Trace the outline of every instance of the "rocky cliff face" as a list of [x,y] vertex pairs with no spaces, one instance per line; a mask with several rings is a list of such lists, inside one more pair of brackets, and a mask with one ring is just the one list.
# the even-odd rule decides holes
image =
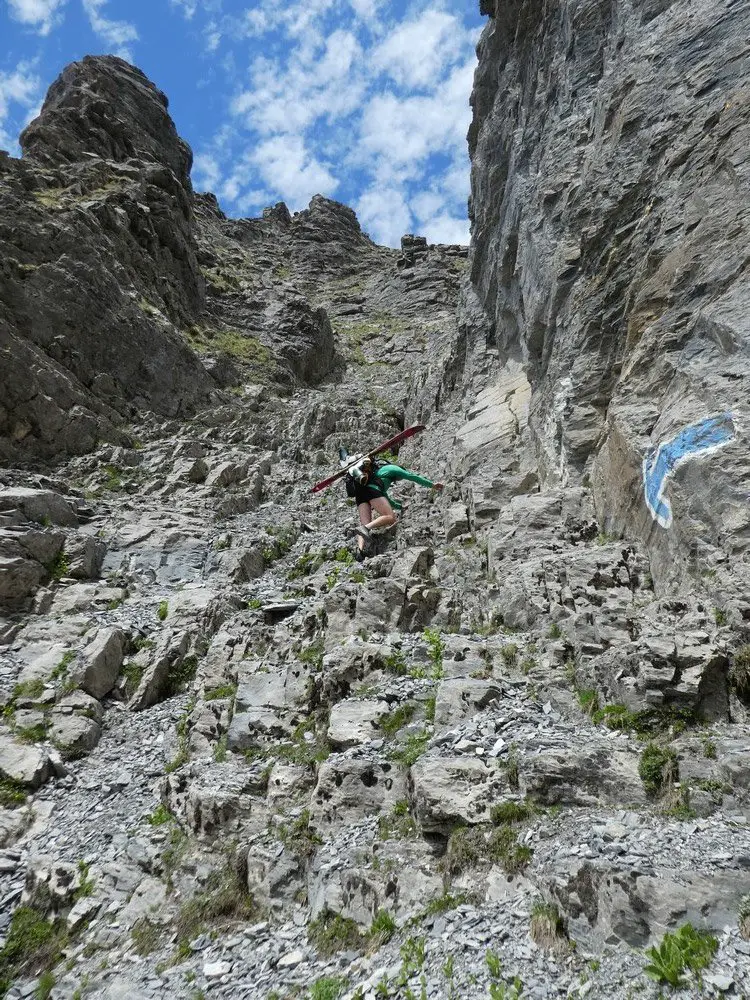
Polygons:
[[[748,395],[747,252],[749,175],[746,37],[750,11],[731,2],[695,8],[677,2],[635,2],[485,5],[491,18],[480,43],[470,135],[474,253],[472,275],[492,323],[494,340],[504,359],[521,362],[533,387],[527,438],[544,482],[592,483],[597,513],[607,531],[635,536],[647,546],[657,587],[671,589],[695,575],[697,554],[703,568],[743,562],[748,533],[748,444],[745,411]],[[749,584],[745,567],[740,577],[744,600]]]
[[[0,490],[0,899],[0,988],[13,1000],[50,990],[54,1000],[178,997],[338,1000],[660,995],[644,972],[644,949],[687,922],[718,939],[702,995],[742,995],[750,975],[749,627],[742,566],[743,512],[737,507],[713,542],[700,504],[742,470],[742,414],[705,393],[706,413],[695,408],[698,389],[726,378],[703,338],[686,353],[665,332],[673,304],[631,336],[616,320],[642,292],[648,248],[639,228],[662,218],[656,202],[633,227],[625,219],[630,151],[588,195],[613,201],[607,216],[576,185],[580,159],[603,173],[600,133],[578,133],[569,122],[630,73],[635,93],[648,78],[632,47],[662,38],[653,58],[691,58],[684,8],[493,7],[474,88],[472,252],[405,237],[402,253],[371,244],[349,208],[320,197],[295,216],[279,204],[257,219],[227,220],[212,196],[191,193],[188,154],[167,116],[165,100],[140,73],[116,59],[89,59],[66,70],[24,138],[25,158],[1,162],[4,333],[3,442],[8,461]],[[430,429],[404,446],[398,460],[447,485],[442,495],[409,487],[400,525],[380,535],[363,565],[352,561],[354,513],[340,487],[313,497],[308,487],[335,467],[340,442],[359,449],[419,420]],[[591,224],[617,279],[602,281],[595,311],[589,258],[571,248]],[[662,100],[663,127],[678,146],[699,120],[676,117]],[[741,251],[728,225],[712,251],[713,265]],[[692,198],[702,194],[692,150],[681,166]],[[718,299],[702,278],[691,291],[704,315]],[[642,163],[639,183],[677,195]],[[692,316],[687,271],[674,304]],[[685,391],[657,379],[668,359]],[[643,464],[657,486],[644,501]],[[725,294],[741,295],[729,268]],[[688,231],[673,252],[695,246]]]

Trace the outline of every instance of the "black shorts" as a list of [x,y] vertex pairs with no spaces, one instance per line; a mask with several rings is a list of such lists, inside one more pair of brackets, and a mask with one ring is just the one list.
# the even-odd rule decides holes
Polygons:
[[369,485],[360,485],[355,482],[355,489],[354,496],[356,504],[368,503],[372,500],[378,498],[383,497],[383,493]]

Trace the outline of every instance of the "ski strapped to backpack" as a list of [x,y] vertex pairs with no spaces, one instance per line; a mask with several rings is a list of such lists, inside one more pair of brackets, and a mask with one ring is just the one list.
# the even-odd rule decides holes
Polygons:
[[314,485],[310,491],[314,493],[323,490],[349,473],[350,469],[354,468],[362,459],[364,455],[375,456],[397,446],[409,438],[425,429],[425,425],[417,424],[406,429],[375,448],[357,456],[346,456],[347,465],[338,472]]

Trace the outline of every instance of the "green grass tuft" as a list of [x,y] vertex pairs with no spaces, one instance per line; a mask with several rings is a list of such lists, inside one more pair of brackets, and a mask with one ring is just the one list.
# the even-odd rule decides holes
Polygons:
[[492,823],[496,825],[509,825],[526,821],[531,817],[533,810],[528,804],[508,801],[498,804],[492,807],[490,815]]
[[404,743],[392,748],[389,752],[389,759],[401,764],[406,767],[411,767],[416,761],[427,749],[430,738],[430,733],[423,731],[409,735]]
[[408,800],[398,800],[390,814],[381,815],[378,820],[378,833],[381,840],[394,839],[409,839],[417,835],[417,826],[410,812]]
[[391,913],[385,910],[381,909],[375,913],[369,932],[369,945],[370,949],[375,950],[390,941],[398,929],[396,922]]
[[508,825],[502,825],[489,831],[482,827],[457,827],[450,836],[445,854],[440,863],[441,870],[452,876],[484,864],[498,864],[509,874],[515,874],[525,869],[533,856],[533,850],[523,845],[518,844],[515,831]]
[[195,678],[198,664],[197,658],[193,653],[181,659],[177,659],[170,665],[166,680],[164,694],[168,697],[184,692]]
[[677,757],[674,751],[651,742],[644,747],[641,754],[639,764],[639,775],[648,794],[653,796],[662,794],[667,787],[678,780],[678,770]]
[[739,697],[745,701],[750,702],[750,645],[745,645],[738,648],[733,655],[729,673],[729,680]]
[[322,956],[327,957],[342,951],[352,950],[361,951],[365,943],[356,921],[326,911],[308,925],[308,940]]
[[347,978],[335,976],[337,977],[323,977],[317,980],[311,985],[309,995],[309,1000],[339,1000],[347,988]]
[[181,906],[175,928],[179,939],[191,940],[204,930],[219,927],[224,927],[237,922],[246,922],[258,913],[252,897],[247,888],[247,875],[246,862],[241,855],[231,855],[223,866],[210,874],[203,888]]
[[27,792],[25,788],[22,784],[11,779],[0,779],[0,807],[8,809],[13,809],[25,804],[27,797]]
[[63,921],[49,922],[41,912],[29,905],[20,905],[13,913],[10,924],[6,932],[5,942],[0,952],[0,987],[21,976],[31,976],[48,970],[56,964],[67,941],[67,935]]
[[174,821],[174,816],[166,807],[163,803],[159,803],[152,813],[146,818],[146,822],[150,825],[155,827],[163,825]]
[[41,697],[44,691],[44,682],[40,679],[29,680],[15,685],[12,697],[14,701],[21,699],[37,699]]
[[392,712],[382,717],[379,721],[378,725],[382,732],[388,737],[393,737],[400,730],[412,720],[416,710],[416,706],[412,703],[408,703],[400,706]]

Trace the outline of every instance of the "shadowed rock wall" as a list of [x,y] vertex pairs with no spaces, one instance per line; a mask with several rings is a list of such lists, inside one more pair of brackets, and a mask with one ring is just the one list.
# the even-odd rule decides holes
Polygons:
[[678,585],[692,572],[724,560],[741,561],[750,541],[748,410],[750,332],[747,283],[750,161],[750,114],[747,41],[750,9],[728,0],[713,4],[584,0],[549,4],[527,0],[483,5],[490,18],[479,44],[469,141],[472,161],[473,278],[488,314],[501,362],[522,363],[530,381],[529,442],[543,484],[592,482],[599,521],[612,533],[627,533],[647,543],[657,586]]

